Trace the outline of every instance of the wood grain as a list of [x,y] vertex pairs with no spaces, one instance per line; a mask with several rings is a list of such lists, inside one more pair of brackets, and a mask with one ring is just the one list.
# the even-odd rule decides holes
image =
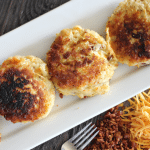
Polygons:
[[[0,36],[24,24],[53,9],[69,1],[70,0],[0,0]],[[76,133],[80,130],[87,124],[91,121],[94,123],[99,119],[102,117],[98,115],[98,116],[95,117],[91,119],[64,133],[32,149],[33,150],[60,150],[63,143],[70,138]]]
[[69,1],[70,0],[0,0],[0,35],[2,35],[24,24],[51,10]]

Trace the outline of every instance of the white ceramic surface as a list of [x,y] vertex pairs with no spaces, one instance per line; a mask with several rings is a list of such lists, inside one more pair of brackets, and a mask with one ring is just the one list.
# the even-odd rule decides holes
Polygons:
[[[14,124],[0,117],[0,133],[2,133],[2,141],[0,144],[0,150],[23,150],[30,149],[62,133],[91,118],[120,103],[124,101],[138,93],[150,87],[150,66],[138,68],[119,64],[119,66],[114,75],[110,83],[111,88],[109,93],[102,96],[99,95],[94,97],[81,100],[77,97],[70,96],[66,96],[62,99],[60,99],[57,93],[55,104],[51,112],[48,117],[42,120],[37,121],[33,123],[22,124],[20,123]],[[88,28],[96,31],[105,37],[105,26],[108,18],[121,0],[75,0],[67,3],[30,22],[0,37],[0,63],[1,63],[10,56],[19,55],[34,55],[39,57],[45,60],[46,53],[55,38],[56,33],[65,28],[70,28],[76,25],[80,25],[84,28]]]

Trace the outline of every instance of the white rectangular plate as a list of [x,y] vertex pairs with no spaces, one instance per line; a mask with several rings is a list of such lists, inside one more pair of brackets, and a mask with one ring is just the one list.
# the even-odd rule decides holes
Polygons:
[[[76,97],[70,96],[66,96],[62,99],[60,99],[57,93],[55,104],[51,112],[47,118],[37,121],[33,123],[22,124],[20,123],[14,124],[0,117],[0,133],[2,133],[2,141],[0,144],[0,149],[5,150],[19,150],[30,149],[62,133],[91,118],[120,103],[124,101],[138,93],[150,87],[150,68],[149,66],[138,68],[119,64],[119,66],[116,70],[112,80],[111,79],[110,85],[111,89],[108,93],[102,96],[99,95],[91,98],[83,99],[82,100]],[[80,25],[84,28],[88,28],[94,30],[105,37],[105,26],[108,18],[113,12],[113,11],[118,5],[121,0],[74,0],[69,2],[22,26],[6,34],[0,38],[0,63],[1,63],[10,56],[19,55],[34,55],[39,57],[45,59],[47,50],[48,51],[51,44],[54,41],[56,33],[60,32],[63,28],[71,28],[76,25]]]

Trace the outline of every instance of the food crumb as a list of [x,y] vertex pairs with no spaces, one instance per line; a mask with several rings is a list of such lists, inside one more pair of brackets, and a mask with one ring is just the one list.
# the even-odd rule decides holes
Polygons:
[[60,98],[63,98],[63,94],[61,92],[59,95]]

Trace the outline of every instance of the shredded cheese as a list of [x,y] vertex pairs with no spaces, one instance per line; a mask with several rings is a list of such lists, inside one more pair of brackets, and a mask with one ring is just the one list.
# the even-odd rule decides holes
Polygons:
[[150,90],[147,92],[143,92],[128,100],[130,104],[130,106],[129,107],[125,107],[124,111],[123,109],[122,121],[131,125],[130,129],[131,135],[131,140],[138,144],[138,150],[144,149],[145,148],[149,148],[150,150]]

